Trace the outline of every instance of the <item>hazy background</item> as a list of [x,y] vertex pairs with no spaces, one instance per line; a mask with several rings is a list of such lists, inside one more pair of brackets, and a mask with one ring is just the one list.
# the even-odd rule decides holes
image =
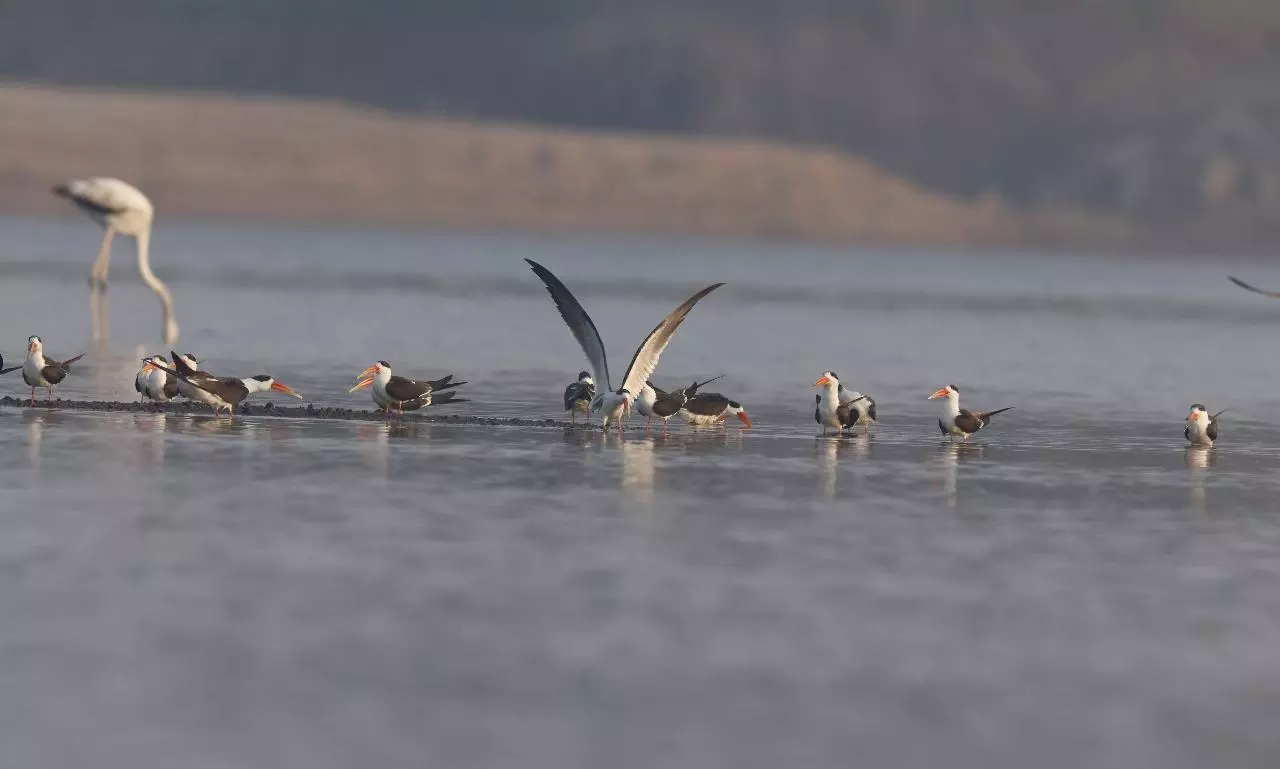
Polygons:
[[[396,118],[451,118],[453,129],[474,130],[473,121],[504,121],[583,131],[723,139],[751,138],[826,150],[815,157],[776,157],[772,147],[750,143],[719,175],[703,157],[715,147],[696,143],[688,156],[665,145],[634,147],[629,161],[610,151],[582,157],[547,134],[511,154],[518,171],[489,160],[504,153],[501,140],[442,150],[424,138],[401,146],[403,156],[425,155],[421,178],[449,165],[480,201],[513,180],[521,189],[483,218],[451,199],[449,183],[401,182],[376,173],[367,194],[378,197],[378,180],[416,198],[412,206],[377,203],[338,212],[304,202],[277,214],[270,203],[229,205],[188,193],[163,208],[176,212],[382,220],[438,226],[629,230],[898,242],[1252,248],[1275,236],[1280,212],[1280,4],[1263,0],[847,0],[652,0],[642,3],[617,0],[112,0],[6,0],[0,4],[0,77],[15,84],[301,97],[395,112]],[[205,160],[204,140],[180,120],[149,127],[106,121],[51,150],[58,157],[79,153],[83,173],[129,172],[158,183],[175,177],[138,164],[155,149],[216,168],[182,170],[183,184],[198,186],[228,159],[256,151],[250,137]],[[68,132],[63,120],[96,122],[85,111],[48,117],[0,144],[0,201],[10,208],[53,206],[51,201],[19,202],[44,187],[30,145]],[[288,127],[218,102],[224,120],[261,136],[289,136],[308,167],[307,140],[336,142],[355,174],[385,146],[355,126],[326,141],[323,120]],[[902,212],[912,225],[879,230],[873,221],[855,224],[870,204]],[[41,111],[9,94],[0,99],[0,116],[11,132],[18,116]],[[554,190],[557,203],[517,212],[530,196]],[[674,211],[650,210],[674,190],[685,191]],[[909,183],[887,201],[878,192],[891,178]],[[581,212],[581,198],[613,211]],[[62,92],[56,104],[75,103],[82,92]],[[805,212],[823,205],[832,210],[819,218]]]

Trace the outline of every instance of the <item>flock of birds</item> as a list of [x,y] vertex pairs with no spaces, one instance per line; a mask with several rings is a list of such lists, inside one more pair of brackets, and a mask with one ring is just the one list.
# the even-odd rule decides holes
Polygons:
[[[662,420],[664,433],[671,418],[679,416],[691,425],[716,425],[736,416],[746,428],[752,423],[741,403],[720,394],[700,391],[718,377],[666,392],[650,382],[661,354],[694,306],[724,283],[715,283],[697,292],[666,316],[639,345],[616,389],[610,378],[605,348],[593,321],[568,288],[547,268],[531,260],[526,261],[545,286],[553,302],[591,364],[564,392],[564,408],[575,422],[577,414],[596,414],[604,431],[613,423],[619,432],[633,409],[645,417],[647,429],[655,416]],[[179,334],[170,291],[151,271],[148,246],[155,212],[149,198],[134,186],[115,178],[98,177],[74,180],[55,186],[52,193],[69,201],[104,227],[104,236],[90,275],[90,298],[94,340],[101,341],[108,335],[103,294],[106,288],[111,244],[116,234],[135,237],[140,275],[162,302],[162,335],[167,346],[176,342]],[[229,414],[250,395],[275,391],[301,399],[296,391],[267,374],[248,377],[219,377],[200,369],[196,356],[170,350],[171,359],[159,354],[145,357],[134,383],[139,396],[162,402],[181,397],[213,406],[215,415],[225,409]],[[467,383],[449,376],[421,381],[393,375],[390,363],[379,361],[362,371],[350,393],[369,387],[374,403],[388,414],[468,401],[457,396],[456,388]],[[814,418],[826,435],[830,429],[841,433],[859,427],[868,432],[877,419],[875,400],[871,396],[846,388],[835,373],[827,370],[817,379]],[[0,357],[0,375],[21,369],[24,381],[31,387],[31,406],[38,388],[47,388],[50,397],[82,354],[62,362],[44,356],[42,339],[31,336],[24,365],[5,369]],[[946,403],[937,424],[944,437],[966,439],[990,425],[991,417],[1014,408],[1010,406],[987,412],[975,412],[959,407],[959,389],[949,384],[928,396]],[[1218,439],[1220,411],[1212,414],[1199,403],[1191,405],[1183,435],[1194,445],[1211,446]],[[1232,277],[1234,284],[1258,294],[1280,298],[1280,292],[1265,291]]]

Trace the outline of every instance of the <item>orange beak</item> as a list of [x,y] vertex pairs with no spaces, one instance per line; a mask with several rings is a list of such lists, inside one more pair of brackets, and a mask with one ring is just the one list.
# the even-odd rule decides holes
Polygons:
[[931,395],[930,395],[928,399],[934,399],[947,397],[948,393],[945,388],[936,391]]
[[374,376],[378,368],[378,364],[375,364],[370,366],[361,372],[356,378],[359,379],[370,378]]
[[830,384],[830,378],[824,375],[815,381],[814,386],[824,386]]
[[147,361],[142,368],[141,373],[146,374],[155,369],[154,363]]
[[372,377],[365,377],[347,392],[352,393],[364,388],[371,386],[373,379]]
[[745,428],[750,428],[752,425],[751,421],[745,411],[739,411],[737,415],[738,419],[741,421]]
[[304,398],[302,396],[289,387],[279,382],[273,382],[269,389],[300,399]]
[[1188,421],[1192,422],[1197,421],[1199,417],[1199,413],[1194,411],[1189,414]]

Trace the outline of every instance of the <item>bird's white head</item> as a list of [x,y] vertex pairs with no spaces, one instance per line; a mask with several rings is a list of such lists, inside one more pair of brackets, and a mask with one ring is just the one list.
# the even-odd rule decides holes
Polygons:
[[826,371],[815,381],[814,386],[835,387],[839,387],[839,378],[833,371]]
[[729,401],[728,406],[725,412],[725,416],[736,416],[745,427],[750,428],[752,424],[743,406],[738,401]]
[[385,361],[378,361],[361,372],[358,376],[358,383],[350,389],[349,392],[355,392],[366,387],[373,385],[375,381],[381,381],[384,385],[391,378],[391,365]]
[[1207,425],[1209,421],[1209,415],[1205,406],[1197,403],[1191,405],[1187,419],[1187,423],[1199,423],[1203,425]]
[[959,394],[958,388],[949,384],[930,395],[928,399],[932,400],[933,399],[945,398],[950,401],[954,401],[958,400]]
[[28,354],[33,356],[42,354],[42,340],[37,336],[34,335],[29,337],[27,350]]
[[581,371],[578,376],[578,382],[582,384],[589,385],[594,385],[594,381],[588,371]]
[[302,400],[302,396],[289,387],[271,377],[270,375],[261,374],[242,380],[246,387],[251,392],[257,392],[276,391]]
[[163,366],[167,366],[169,361],[162,355],[154,355],[142,358],[144,365],[142,368],[142,373],[147,374],[156,368],[157,363]]

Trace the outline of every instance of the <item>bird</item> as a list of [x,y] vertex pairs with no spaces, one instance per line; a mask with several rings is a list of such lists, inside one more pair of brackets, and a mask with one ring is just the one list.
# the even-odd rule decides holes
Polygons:
[[[875,419],[874,402],[869,397],[843,388],[838,376],[833,371],[826,371],[815,381],[814,386],[824,388],[815,397],[815,407],[814,418],[822,428],[824,436],[830,427],[840,432],[860,423],[866,428]],[[870,406],[864,405],[869,400]]]
[[393,407],[397,407],[402,415],[405,410],[416,410],[426,406],[469,401],[458,397],[452,389],[468,382],[454,382],[452,374],[434,381],[419,381],[392,375],[391,364],[385,361],[378,361],[361,372],[358,383],[348,391],[353,392],[370,386],[375,403],[383,408],[385,413],[390,414]]
[[530,259],[526,259],[532,270],[543,282],[555,306],[582,348],[591,365],[596,385],[603,388],[592,400],[590,411],[602,414],[602,429],[607,429],[611,420],[615,422],[619,433],[623,432],[622,419],[630,412],[634,399],[656,368],[660,356],[687,315],[701,299],[724,284],[715,283],[697,292],[665,317],[649,334],[637,349],[617,390],[613,390],[609,376],[606,351],[596,326],[580,303],[562,282],[546,268]]
[[752,423],[742,405],[738,402],[730,399],[719,393],[699,393],[687,401],[681,410],[687,422],[692,425],[708,425],[721,424],[730,416],[736,416],[745,428],[750,428]]
[[1213,446],[1218,437],[1218,417],[1227,410],[1225,409],[1210,415],[1204,405],[1197,403],[1191,404],[1184,431],[1184,438],[1194,445],[1203,446]]
[[[151,397],[148,387],[148,382],[152,372],[167,378],[168,375],[154,368],[151,364],[151,357],[145,357],[141,368],[135,376],[135,390],[139,395],[139,402],[147,398]],[[162,359],[162,362],[168,362]],[[161,392],[163,388],[161,385]]]
[[1251,292],[1274,298],[1280,298],[1280,292],[1267,291],[1254,286],[1232,276],[1228,276],[1228,279],[1237,286]]
[[111,242],[117,233],[135,238],[139,271],[142,279],[160,299],[163,311],[162,331],[165,344],[173,344],[179,338],[179,328],[174,316],[172,296],[167,286],[154,275],[149,262],[149,245],[154,216],[152,202],[137,188],[121,180],[105,176],[72,180],[52,187],[53,194],[66,199],[101,225],[105,231],[100,250],[91,270],[90,294],[94,341],[103,341],[107,338],[106,315],[102,300],[107,284]]
[[263,374],[245,378],[226,377],[218,378],[203,372],[184,373],[157,362],[153,357],[151,365],[205,392],[210,397],[199,399],[214,406],[215,416],[225,407],[230,417],[234,412],[234,408],[252,394],[271,391],[279,392],[302,400],[301,395],[269,375]]
[[576,423],[576,413],[588,413],[590,405],[596,394],[595,383],[588,371],[580,371],[577,380],[566,387],[564,395],[564,407],[571,415],[571,423]]
[[35,405],[35,388],[44,387],[48,389],[49,400],[52,400],[55,386],[64,380],[70,369],[70,364],[84,357],[85,353],[81,354],[62,362],[44,357],[42,340],[37,336],[30,336],[28,342],[27,356],[22,367],[23,380],[31,387],[31,406]]
[[869,435],[869,426],[877,421],[876,402],[871,396],[845,388],[842,383],[838,388],[839,402],[843,405],[851,406],[857,414],[855,422],[864,426],[864,433]]
[[19,370],[24,367],[22,365],[10,367],[4,367],[3,361],[3,357],[4,356],[0,355],[0,375],[6,374],[15,371]]
[[668,392],[656,387],[651,381],[647,381],[635,401],[635,410],[646,417],[645,428],[649,428],[652,417],[657,416],[663,420],[663,434],[667,432],[669,419],[680,411],[691,397],[697,394],[699,388],[722,377],[718,376],[703,382],[695,381],[687,387]]
[[989,412],[973,412],[959,408],[959,389],[954,385],[948,385],[931,394],[928,399],[946,398],[947,402],[942,416],[938,421],[940,432],[952,439],[959,434],[967,442],[969,436],[986,427],[992,416],[1012,409],[1015,407],[1006,407]]
[[218,377],[198,369],[199,361],[192,355],[182,355],[171,349],[171,358],[174,368],[178,370],[182,376],[176,377],[173,383],[176,388],[177,393],[190,400],[207,404],[215,407],[215,412],[221,408],[220,400],[206,389],[199,386],[202,380],[216,380]]
[[[168,360],[162,355],[154,355],[143,359],[144,364],[135,379],[135,387],[141,397],[163,402],[169,401],[181,394],[178,386],[183,382],[153,364],[157,362],[168,366]],[[195,372],[199,361],[189,352],[186,356],[179,356],[187,368]]]

